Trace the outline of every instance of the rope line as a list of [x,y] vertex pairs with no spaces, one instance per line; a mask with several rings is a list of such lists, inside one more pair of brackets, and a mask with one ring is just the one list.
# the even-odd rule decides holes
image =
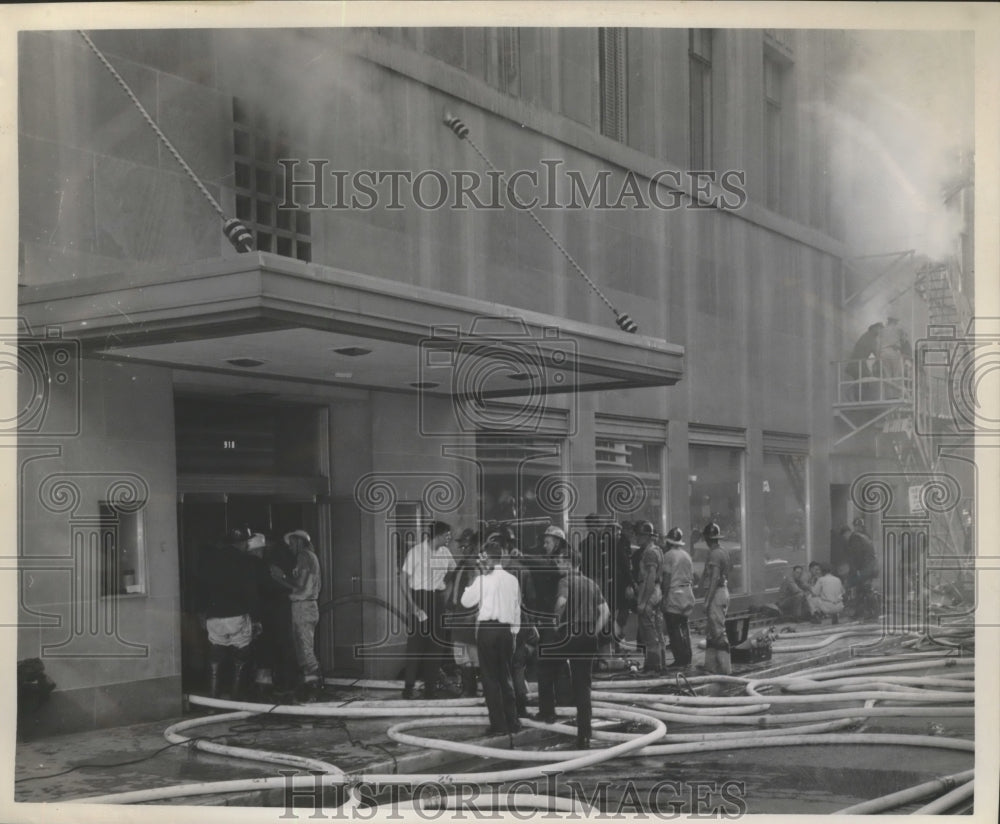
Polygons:
[[615,315],[617,324],[624,332],[635,333],[639,326],[625,313],[620,311],[608,298],[540,219],[533,208],[527,206],[518,199],[513,188],[502,171],[498,169],[470,136],[468,127],[456,116],[446,113],[443,123],[461,140],[465,140],[489,168],[498,175],[499,180],[504,182],[508,197],[520,210],[525,212],[541,230],[600,299]]
[[224,232],[237,251],[253,251],[252,238],[244,224],[234,218],[228,218],[221,206],[151,116],[125,80],[91,39],[84,30],[78,30],[78,33],[130,99],[146,122],[203,195],[213,209],[224,222]]

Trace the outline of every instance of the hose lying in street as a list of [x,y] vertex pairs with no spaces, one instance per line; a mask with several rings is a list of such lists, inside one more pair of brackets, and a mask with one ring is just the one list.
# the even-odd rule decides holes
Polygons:
[[[343,773],[337,766],[319,760],[295,755],[220,744],[202,739],[193,739],[181,734],[182,731],[204,725],[206,718],[196,718],[169,726],[164,732],[164,736],[168,742],[175,744],[187,743],[197,749],[215,754],[293,767],[300,769],[325,773]],[[211,716],[212,723],[222,723],[256,717],[258,713],[241,711]]]
[[[135,803],[223,793],[279,789],[297,791],[358,784],[403,785],[418,783],[428,778],[427,774],[367,774],[350,776],[338,772],[319,775],[282,776],[209,782],[199,782],[74,799],[69,803]],[[433,776],[437,783],[445,786],[461,783],[485,784],[543,777],[549,774],[584,768],[632,753],[663,737],[667,729],[662,722],[638,712],[620,709],[609,717],[649,724],[652,730],[633,739],[605,749],[589,750],[582,755],[575,752],[549,753],[548,763],[539,766],[474,773],[437,774]],[[303,714],[283,712],[289,710],[310,709],[315,716],[335,717],[346,708],[313,705],[309,707],[278,707],[271,711],[277,714]],[[594,717],[607,717],[607,711],[595,710]],[[397,715],[410,715],[405,708],[398,708]]]
[[[236,712],[193,719],[173,725],[165,732],[168,740],[219,754],[308,770],[314,773],[186,784],[76,799],[76,803],[137,803],[222,793],[270,790],[287,791],[341,786],[349,789],[346,806],[360,803],[354,787],[364,782],[384,786],[416,783],[431,778],[446,789],[464,781],[484,785],[570,772],[624,757],[673,756],[692,753],[786,746],[855,745],[927,747],[973,753],[974,741],[958,737],[845,731],[846,727],[870,718],[900,716],[919,718],[972,717],[973,694],[968,690],[973,659],[949,653],[890,656],[874,664],[869,658],[816,667],[785,676],[753,679],[730,676],[699,676],[688,679],[689,685],[724,684],[744,690],[742,695],[721,696],[681,695],[609,689],[594,689],[594,740],[611,742],[611,746],[590,750],[527,749],[512,735],[504,747],[416,735],[409,731],[422,728],[441,729],[481,724],[487,714],[481,698],[428,701],[367,700],[280,706],[188,696],[192,704]],[[450,775],[396,774],[347,775],[336,765],[305,757],[215,743],[184,735],[199,727],[266,714],[328,718],[400,718],[388,731],[389,738],[402,744],[512,762],[533,762],[528,766]],[[566,801],[538,795],[529,801],[517,796],[516,803],[543,809],[566,809]],[[668,735],[665,722],[727,728],[719,731]],[[550,725],[528,720],[524,725],[573,736],[577,728],[563,722]],[[949,668],[948,678],[916,679],[910,674],[916,666],[926,669]],[[783,712],[801,705],[860,702],[863,706]],[[788,689],[820,691],[791,695],[777,691]],[[606,729],[607,723],[628,725],[624,731]],[[573,716],[573,709],[558,708],[560,716]],[[971,784],[958,788],[971,794]],[[454,801],[441,800],[445,808]]]
[[967,770],[962,772],[925,782],[912,787],[838,810],[835,814],[867,814],[883,812],[911,803],[943,791],[947,791],[959,784],[963,785],[971,781],[974,775],[974,770]]
[[943,814],[959,803],[973,796],[974,792],[974,780],[971,780],[966,783],[914,811],[913,815],[922,814],[928,815],[935,814]]

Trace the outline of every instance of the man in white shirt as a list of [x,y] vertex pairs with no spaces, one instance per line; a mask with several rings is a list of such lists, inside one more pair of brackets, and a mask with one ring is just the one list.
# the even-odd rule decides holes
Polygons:
[[824,616],[832,616],[832,623],[839,624],[839,615],[844,609],[844,588],[842,582],[829,569],[824,567],[821,576],[812,588],[812,594],[807,596],[813,623],[821,623]]
[[414,698],[414,684],[419,670],[424,682],[424,698],[432,699],[437,697],[436,688],[439,669],[446,659],[442,618],[445,605],[446,578],[457,566],[448,546],[452,539],[451,525],[441,521],[434,521],[423,541],[409,550],[400,571],[400,580],[404,607],[413,617],[407,640],[405,678],[403,698]]
[[460,598],[464,607],[478,606],[477,625],[477,644],[484,695],[490,719],[488,734],[509,734],[520,731],[522,727],[518,719],[512,675],[514,640],[520,629],[520,589],[517,579],[502,567],[502,548],[498,542],[488,541],[481,551],[484,572],[467,587]]

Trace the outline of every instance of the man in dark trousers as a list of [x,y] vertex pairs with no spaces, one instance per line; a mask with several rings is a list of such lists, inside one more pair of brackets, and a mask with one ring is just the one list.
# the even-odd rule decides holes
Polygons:
[[853,520],[853,532],[848,541],[848,550],[852,571],[845,588],[854,590],[854,602],[866,605],[864,609],[864,618],[877,618],[867,606],[873,580],[879,576],[879,565],[874,544],[866,529],[864,518],[858,517]]
[[[569,676],[565,658],[562,654],[561,643],[556,625],[557,621],[555,607],[564,570],[558,559],[569,550],[564,530],[552,524],[545,531],[543,538],[543,555],[526,556],[530,560],[535,598],[529,613],[537,624],[539,635],[537,669],[539,710],[535,718],[550,724],[556,720],[555,708],[556,704],[557,683],[565,684]],[[560,695],[566,691],[559,688]]]
[[464,590],[460,599],[462,606],[467,608],[478,607],[476,640],[484,695],[490,719],[488,734],[509,734],[520,731],[521,727],[517,712],[512,674],[512,662],[514,651],[514,640],[520,629],[521,612],[520,589],[517,579],[503,568],[503,550],[498,542],[488,541],[480,552],[481,572]]
[[294,649],[291,610],[287,589],[276,580],[270,570],[271,565],[278,567],[284,576],[291,576],[295,563],[295,556],[281,540],[267,540],[265,546],[248,550],[258,568],[257,573],[260,580],[261,616],[262,631],[254,644],[255,684],[258,700],[269,700],[274,697],[291,698],[294,692],[298,676],[298,664]]
[[[199,563],[198,576],[200,609],[206,620],[205,624],[210,645],[209,664],[209,695],[214,698],[220,697],[225,690],[235,700],[242,697],[244,681],[250,665],[254,635],[254,624],[260,618],[260,574],[249,551],[253,547],[251,540],[263,542],[263,535],[258,540],[248,527],[231,529],[224,542],[207,549]],[[229,691],[223,689],[223,678],[229,662],[232,666]]]
[[663,614],[665,627],[673,657],[673,667],[688,667],[692,661],[692,651],[687,618],[694,608],[695,600],[693,589],[693,562],[685,547],[682,530],[674,526],[665,537],[666,550],[664,554],[661,576],[661,585],[663,593]]
[[[560,581],[555,607],[560,629],[559,635],[562,642],[557,649],[569,659],[573,696],[577,717],[576,749],[590,749],[592,712],[591,691],[593,662],[598,650],[599,639],[610,618],[610,610],[596,583],[581,573],[581,555],[578,549],[573,548],[558,558],[565,573]],[[540,693],[539,702],[542,707],[542,697]]]
[[614,552],[613,563],[614,575],[611,590],[611,601],[609,605],[612,610],[614,633],[615,638],[613,651],[617,652],[621,650],[625,636],[625,629],[631,611],[635,604],[635,592],[632,565],[632,548],[631,535],[632,525],[626,521],[612,526],[612,533],[614,540]]
[[407,641],[406,652],[407,656],[403,697],[409,699],[414,698],[414,688],[418,671],[422,674],[424,682],[424,698],[433,699],[437,697],[437,682],[439,670],[445,659],[443,616],[446,598],[447,579],[457,566],[449,547],[452,539],[451,525],[435,520],[421,542],[409,549],[399,574],[404,606],[413,618]]

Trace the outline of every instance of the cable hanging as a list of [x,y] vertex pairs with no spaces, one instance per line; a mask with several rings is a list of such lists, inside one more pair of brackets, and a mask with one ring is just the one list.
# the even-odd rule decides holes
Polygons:
[[446,111],[443,122],[455,135],[460,140],[466,140],[491,171],[495,172],[506,186],[508,198],[530,217],[583,279],[591,289],[612,312],[619,328],[626,332],[635,334],[638,330],[638,325],[628,314],[619,311],[564,247],[560,243],[535,213],[534,208],[527,207],[518,200],[512,187],[503,174],[492,162],[469,135],[469,129],[460,118]]
[[87,34],[82,30],[78,30],[79,34],[131,100],[150,127],[193,182],[223,222],[223,233],[238,252],[251,252],[254,248],[252,237],[245,224],[236,218],[229,218],[222,208],[147,111],[124,79]]

